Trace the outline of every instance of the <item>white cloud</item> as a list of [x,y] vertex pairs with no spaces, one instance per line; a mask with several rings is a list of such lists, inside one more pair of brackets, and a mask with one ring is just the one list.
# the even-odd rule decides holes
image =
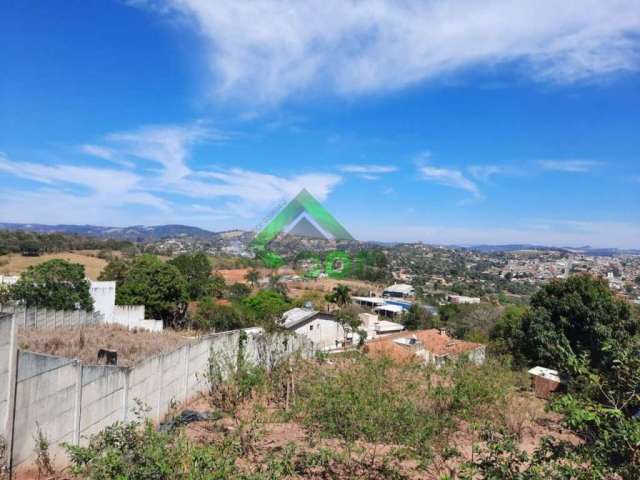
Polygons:
[[347,165],[340,166],[340,171],[348,173],[358,173],[374,175],[395,172],[397,169],[397,167],[392,165],[366,165],[351,164]]
[[79,149],[83,152],[89,155],[106,160],[110,161],[114,159],[114,152],[107,148],[89,144],[84,144],[79,146]]
[[469,172],[473,178],[483,181],[490,181],[491,177],[499,174],[504,173],[504,168],[499,166],[491,165],[475,165],[468,168]]
[[137,0],[131,3],[180,20],[180,25],[191,25],[204,42],[217,94],[273,103],[312,88],[349,95],[394,89],[478,67],[515,66],[536,80],[546,82],[575,82],[639,69],[638,34],[640,30],[640,9],[636,0],[540,0],[532,2],[458,0],[444,1],[414,0],[312,0],[293,2],[274,0],[241,1],[233,0],[171,0],[153,1]]
[[192,173],[186,162],[191,147],[201,141],[220,141],[229,138],[220,132],[206,128],[198,123],[189,125],[147,126],[134,131],[114,133],[107,136],[107,141],[111,143],[123,153],[160,164],[164,170],[162,181],[167,182],[178,181]]
[[[197,221],[236,217],[254,218],[275,204],[293,198],[304,187],[322,202],[342,179],[338,175],[313,172],[288,176],[280,176],[239,168],[220,168],[214,171],[198,169],[187,164],[193,147],[200,142],[220,141],[227,138],[224,134],[194,124],[183,126],[159,126],[145,127],[129,132],[120,132],[107,135],[103,145],[90,145],[91,148],[80,148],[85,153],[93,152],[103,159],[107,150],[118,163],[130,163],[131,168],[121,169],[69,164],[49,165],[11,160],[0,152],[0,171],[41,184],[17,189],[11,187],[3,189],[4,202],[0,202],[0,219],[20,217],[21,221],[49,223],[59,221],[87,222],[87,212],[96,212],[102,220],[115,217],[117,208],[135,204],[163,214],[159,223],[165,223],[172,218],[183,223],[190,218]],[[197,200],[190,203],[174,200],[176,196]],[[216,199],[216,204],[208,208],[202,201]],[[121,219],[130,218],[129,212],[121,211]],[[150,172],[148,163],[156,167]]]
[[465,177],[461,171],[453,169],[444,168],[429,166],[423,166],[418,168],[425,180],[431,181],[442,185],[460,189],[470,192],[477,198],[481,198],[483,196],[474,182]]
[[601,162],[589,160],[542,160],[538,162],[543,169],[556,171],[578,173],[586,173],[602,165]]

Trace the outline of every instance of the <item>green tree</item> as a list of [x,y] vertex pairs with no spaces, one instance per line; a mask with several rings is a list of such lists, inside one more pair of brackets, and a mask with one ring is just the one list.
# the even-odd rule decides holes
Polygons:
[[99,275],[98,280],[103,281],[115,281],[117,289],[120,288],[127,278],[132,264],[128,261],[123,259],[115,258],[110,261]]
[[116,293],[116,300],[119,305],[145,305],[146,315],[150,318],[160,319],[169,325],[176,325],[181,322],[186,311],[186,303],[188,299],[187,284],[179,270],[174,266],[163,262],[153,255],[145,254],[133,259],[127,278]]
[[516,365],[521,366],[526,365],[526,359],[523,355],[520,349],[523,341],[522,324],[522,319],[527,311],[527,307],[516,305],[509,305],[505,310],[500,318],[496,323],[490,334],[491,343],[490,347],[493,352],[497,354],[511,354]]
[[211,294],[214,298],[223,298],[227,289],[226,281],[223,276],[219,274],[216,274],[211,277],[209,289]]
[[251,294],[251,289],[246,284],[240,283],[233,283],[227,290],[227,294],[229,299],[234,300],[241,300],[247,297]]
[[28,306],[36,306],[59,310],[70,310],[81,309],[87,311],[93,311],[93,300],[90,294],[90,283],[85,277],[84,266],[57,259],[53,259],[38,265],[29,267],[20,277],[16,284],[11,289],[12,299],[23,303]]
[[245,321],[242,315],[238,312],[236,308],[230,305],[219,305],[212,297],[206,297],[200,301],[196,312],[193,319],[193,325],[196,329],[208,331],[212,330],[218,332],[232,330],[245,327]]
[[540,289],[531,299],[531,308],[522,319],[522,336],[521,349],[528,360],[533,363],[556,368],[567,373],[572,362],[577,358],[586,358],[590,367],[600,369],[612,368],[612,347],[616,344],[623,344],[639,332],[638,320],[632,317],[630,305],[625,301],[616,297],[603,279],[598,279],[588,275],[576,275],[565,279],[554,280]]
[[437,327],[437,323],[430,313],[418,304],[414,303],[410,307],[402,316],[402,322],[407,330],[417,330]]
[[272,322],[278,319],[290,306],[290,305],[280,293],[272,290],[264,290],[244,299],[242,303],[259,322]]
[[206,295],[210,289],[211,283],[211,278],[212,264],[207,255],[202,252],[188,253],[181,254],[167,262],[175,266],[182,274],[187,283],[188,294],[191,300],[196,300]]
[[337,305],[340,307],[343,307],[351,303],[350,291],[349,287],[343,284],[339,284],[334,287],[332,293],[328,294],[326,300]]

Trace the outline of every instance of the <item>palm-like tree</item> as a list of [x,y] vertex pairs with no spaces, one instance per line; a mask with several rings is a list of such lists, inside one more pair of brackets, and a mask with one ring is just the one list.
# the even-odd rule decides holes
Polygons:
[[348,286],[342,284],[338,284],[338,285],[334,287],[332,293],[328,296],[328,300],[342,307],[351,303],[350,290]]

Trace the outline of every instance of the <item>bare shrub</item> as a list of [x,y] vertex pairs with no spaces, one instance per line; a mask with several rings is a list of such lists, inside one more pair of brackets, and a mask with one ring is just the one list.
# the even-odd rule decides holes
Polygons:
[[36,458],[35,462],[38,470],[38,479],[42,478],[42,476],[51,476],[54,472],[53,463],[49,451],[49,441],[38,423],[36,423],[36,434],[33,436],[36,443],[35,448]]

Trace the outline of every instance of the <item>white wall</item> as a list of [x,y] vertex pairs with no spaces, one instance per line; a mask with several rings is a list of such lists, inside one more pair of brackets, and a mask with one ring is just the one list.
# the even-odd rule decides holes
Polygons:
[[346,332],[340,324],[334,320],[320,316],[316,316],[312,321],[303,324],[299,327],[293,330],[298,334],[303,335],[317,345],[318,349],[327,350],[342,347],[342,343],[345,339]]
[[103,314],[105,322],[110,323],[113,318],[116,294],[116,281],[91,281],[90,292],[94,302],[94,310]]
[[148,329],[149,325],[144,324],[145,316],[145,305],[124,305],[126,306],[115,305],[113,309],[113,315],[110,323],[115,323],[131,328],[141,328]]

